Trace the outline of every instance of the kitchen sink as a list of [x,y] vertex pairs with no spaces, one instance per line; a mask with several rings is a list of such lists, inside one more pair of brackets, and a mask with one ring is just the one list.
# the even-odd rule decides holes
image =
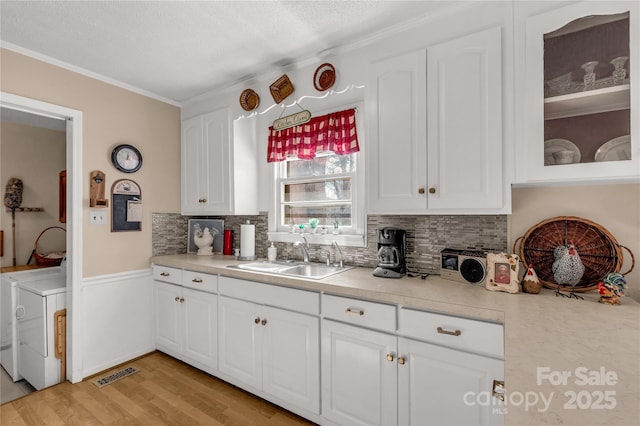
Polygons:
[[228,266],[228,268],[238,269],[287,276],[315,279],[321,279],[352,269],[350,266],[344,267],[335,266],[318,263],[296,263],[294,264],[288,263],[254,262]]

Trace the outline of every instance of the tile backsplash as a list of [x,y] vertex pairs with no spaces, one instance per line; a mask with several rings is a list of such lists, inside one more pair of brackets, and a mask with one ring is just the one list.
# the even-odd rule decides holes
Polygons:
[[[377,260],[377,229],[392,225],[406,230],[408,271],[419,273],[436,273],[439,269],[439,253],[443,248],[486,249],[498,252],[508,251],[507,242],[507,215],[426,215],[414,216],[372,215],[367,217],[367,247],[342,247],[346,264],[369,267],[375,267]],[[187,253],[187,234],[189,217],[171,213],[152,213],[152,256],[178,254]],[[268,243],[267,239],[268,217],[266,212],[255,216],[207,216],[206,218],[224,220],[225,229],[234,230],[234,248],[239,247],[240,233],[240,226],[248,220],[256,226],[256,256],[266,259]],[[311,245],[309,251],[311,260],[324,260],[323,250],[327,250],[328,246]],[[290,244],[277,243],[279,258],[289,253],[297,256]]]

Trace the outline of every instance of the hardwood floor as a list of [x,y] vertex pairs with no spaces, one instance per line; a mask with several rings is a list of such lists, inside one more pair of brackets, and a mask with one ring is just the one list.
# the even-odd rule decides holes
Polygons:
[[102,373],[77,384],[63,383],[26,396],[0,406],[0,422],[1,426],[16,425],[156,425],[308,425],[312,423],[240,389],[159,352],[155,352],[126,364],[139,368],[139,372],[100,388],[93,384],[90,380],[104,376],[109,372]]

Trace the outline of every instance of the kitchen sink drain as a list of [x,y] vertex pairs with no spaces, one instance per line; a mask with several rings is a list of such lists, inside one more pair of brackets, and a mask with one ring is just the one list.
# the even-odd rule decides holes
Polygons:
[[134,367],[127,367],[123,369],[115,372],[99,379],[93,381],[94,384],[100,388],[107,385],[126,377],[141,371]]

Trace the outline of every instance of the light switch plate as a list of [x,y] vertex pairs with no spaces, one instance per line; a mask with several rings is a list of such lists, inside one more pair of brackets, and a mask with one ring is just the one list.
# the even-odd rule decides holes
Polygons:
[[103,210],[90,210],[90,218],[89,223],[93,225],[105,225],[107,224],[107,220],[106,218],[107,212]]

